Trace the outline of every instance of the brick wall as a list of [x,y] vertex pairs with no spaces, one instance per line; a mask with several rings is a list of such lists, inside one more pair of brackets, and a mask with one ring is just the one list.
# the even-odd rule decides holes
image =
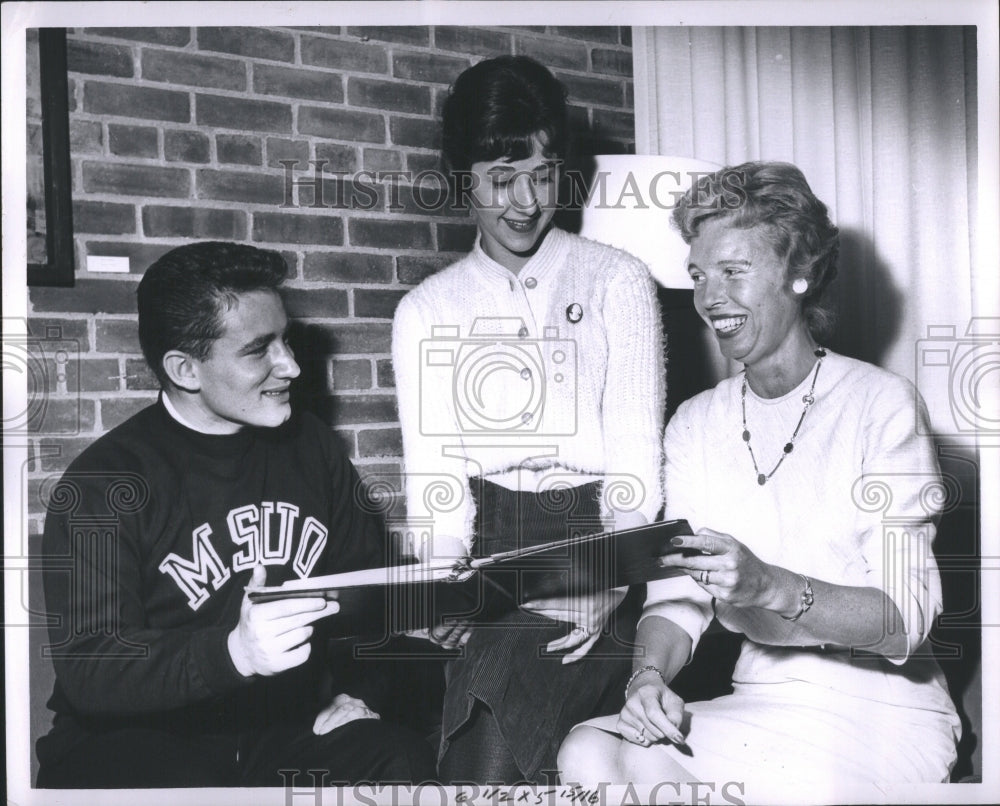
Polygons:
[[[137,341],[134,293],[140,273],[164,251],[197,238],[243,241],[281,250],[293,271],[284,300],[295,323],[293,345],[303,367],[297,403],[320,413],[342,439],[365,478],[399,471],[401,451],[390,356],[391,319],[398,300],[412,285],[469,250],[474,231],[467,214],[441,203],[433,181],[414,188],[408,179],[438,167],[439,110],[449,85],[464,68],[494,54],[527,54],[547,64],[568,87],[581,152],[633,151],[633,98],[630,37],[627,27],[538,27],[510,28],[407,27],[75,29],[68,36],[73,207],[77,268],[75,288],[30,288],[29,331],[49,346],[44,420],[33,446],[29,490],[32,533],[41,525],[40,483],[63,468],[85,445],[155,399],[156,381],[142,360]],[[129,259],[129,274],[88,273],[87,256],[117,256]],[[37,114],[29,77],[29,148],[40,149]],[[359,172],[405,171],[397,181],[375,178],[358,185]],[[325,161],[318,195],[311,161]]]

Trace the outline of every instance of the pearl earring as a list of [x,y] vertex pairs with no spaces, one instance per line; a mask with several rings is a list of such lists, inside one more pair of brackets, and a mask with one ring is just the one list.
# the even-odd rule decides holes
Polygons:
[[808,288],[808,282],[803,278],[798,278],[793,282],[792,287],[793,292],[799,295],[803,294]]

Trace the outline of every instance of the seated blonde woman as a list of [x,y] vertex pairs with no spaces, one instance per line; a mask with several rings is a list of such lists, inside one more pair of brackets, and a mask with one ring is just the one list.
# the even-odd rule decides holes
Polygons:
[[[744,364],[744,371],[683,404],[665,431],[666,516],[687,518],[697,534],[675,540],[702,553],[662,559],[684,575],[650,584],[624,709],[574,728],[559,752],[564,782],[741,782],[746,799],[782,788],[819,785],[831,795],[857,785],[945,781],[955,760],[960,721],[925,640],[941,606],[939,574],[931,551],[940,480],[932,442],[915,426],[924,409],[912,385],[894,374],[823,348],[816,337],[824,316],[818,300],[836,272],[838,232],[798,169],[788,164],[750,163],[699,180],[673,214],[690,251],[688,263],[697,311],[714,332],[723,355]],[[745,637],[733,678],[733,693],[707,702],[684,703],[668,686],[687,662],[713,615],[724,627]],[[886,494],[896,529],[886,530],[882,521]]]

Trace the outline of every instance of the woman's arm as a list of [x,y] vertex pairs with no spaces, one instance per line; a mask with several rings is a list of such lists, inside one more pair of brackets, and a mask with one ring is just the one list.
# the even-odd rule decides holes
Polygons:
[[[443,369],[425,361],[424,342],[432,336],[433,315],[411,293],[398,306],[393,322],[392,353],[404,454],[404,485],[407,508],[407,522],[416,556],[423,562],[439,559],[461,560],[471,554],[473,506],[464,458],[458,454],[460,443],[454,412],[454,401],[447,395],[452,386],[439,376]],[[458,648],[470,639],[470,622],[433,624],[428,633],[430,640],[448,649]]]
[[607,289],[603,310],[608,351],[601,424],[605,456],[605,511],[620,521],[620,511],[637,510],[649,523],[657,517],[663,501],[662,474],[663,455],[662,440],[665,405],[665,355],[661,316],[653,281],[644,265],[617,252],[622,261]]
[[394,316],[392,339],[393,366],[404,454],[404,475],[408,525],[413,533],[413,549],[421,560],[466,557],[471,551],[473,508],[464,458],[459,453],[461,442],[454,415],[454,402],[450,397],[451,384],[447,382],[447,370],[425,361],[424,343],[432,337],[433,313],[411,294],[401,301]]
[[680,729],[685,704],[667,685],[688,661],[693,646],[689,634],[668,619],[657,616],[646,616],[638,625],[636,641],[637,649],[633,663],[633,673],[626,690],[626,703],[620,714],[618,729],[624,738],[634,743],[642,744],[665,738],[672,742],[682,744],[684,740]]
[[684,665],[689,661],[700,638],[712,619],[711,597],[688,577],[681,575],[647,583],[647,597],[638,626],[632,676],[626,690],[626,703],[620,715],[619,730],[627,740],[644,745],[650,741],[665,738],[676,743],[684,742],[680,730],[684,702],[669,689],[669,684]]
[[[702,528],[697,535],[674,539],[675,544],[707,552],[702,556],[667,555],[661,561],[664,566],[682,568],[709,594],[721,602],[742,609],[750,618],[745,630],[748,638],[770,644],[798,646],[830,644],[861,649],[889,657],[906,656],[907,638],[898,607],[881,588],[839,585],[805,577],[786,568],[763,562],[734,537]],[[811,589],[812,603],[806,608],[807,586]]]

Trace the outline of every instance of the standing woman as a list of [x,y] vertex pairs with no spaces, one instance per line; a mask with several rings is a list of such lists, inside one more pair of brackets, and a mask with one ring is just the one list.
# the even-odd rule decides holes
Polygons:
[[[563,232],[552,224],[568,137],[565,89],[544,66],[526,57],[502,57],[479,63],[459,76],[443,108],[443,151],[449,169],[468,199],[479,231],[472,253],[422,283],[401,301],[394,320],[393,353],[405,458],[408,514],[412,524],[421,513],[429,518],[417,551],[422,560],[479,556],[612,527],[623,528],[654,520],[661,506],[660,461],[665,388],[662,329],[653,283],[645,266],[627,253]],[[626,614],[613,615],[624,589],[557,600],[531,601],[488,625],[438,625],[431,638],[446,647],[464,647],[460,658],[448,662],[440,763],[442,781],[547,782],[560,742],[572,726],[618,699],[631,662]]]
[[[825,314],[819,300],[836,272],[839,232],[795,165],[749,162],[698,180],[672,214],[690,250],[688,261],[697,311],[714,332],[723,355],[744,365],[744,371],[682,404],[666,428],[666,514],[687,519],[698,533],[674,540],[701,553],[665,557],[662,562],[683,572],[687,590],[652,582],[638,632],[634,670],[621,713],[573,730],[559,755],[565,780],[589,782],[733,782],[748,802],[771,800],[778,790],[839,802],[860,785],[862,802],[889,784],[946,781],[954,759],[960,724],[927,638],[941,607],[941,585],[931,546],[944,491],[919,395],[908,381],[875,366],[837,354],[817,342]],[[730,695],[685,705],[668,687],[714,614],[724,627],[745,636]]]

